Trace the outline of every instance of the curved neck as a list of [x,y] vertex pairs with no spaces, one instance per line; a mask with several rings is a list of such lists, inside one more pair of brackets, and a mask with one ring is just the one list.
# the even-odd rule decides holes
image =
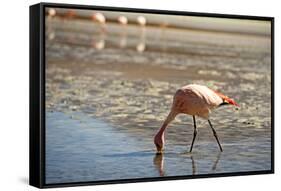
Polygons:
[[173,119],[174,121],[174,119],[178,113],[173,111],[171,111],[165,120],[163,124],[159,130],[157,134],[159,136],[163,136],[168,125]]
[[159,130],[158,129],[157,135],[161,137],[163,136],[168,125],[167,123],[164,123]]

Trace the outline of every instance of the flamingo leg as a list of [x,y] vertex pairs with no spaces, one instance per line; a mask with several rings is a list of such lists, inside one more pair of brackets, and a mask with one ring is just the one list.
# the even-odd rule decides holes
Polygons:
[[191,153],[192,151],[193,145],[197,134],[197,130],[195,116],[193,115],[194,128],[194,132],[191,146],[190,151]]
[[222,147],[220,143],[216,132],[212,125],[210,120],[208,120],[210,126],[213,132],[213,136],[214,135],[219,146],[221,153],[223,151]]
[[196,173],[196,167],[194,159],[192,155],[190,156],[192,163],[192,175],[195,175]]

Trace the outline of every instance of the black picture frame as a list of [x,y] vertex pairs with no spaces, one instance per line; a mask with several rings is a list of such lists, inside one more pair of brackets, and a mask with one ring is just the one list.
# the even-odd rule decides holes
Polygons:
[[[180,179],[201,178],[214,177],[237,176],[247,175],[268,174],[274,173],[274,17],[267,17],[243,15],[215,14],[211,13],[203,13],[163,10],[141,9],[113,7],[107,7],[82,5],[47,3],[41,3],[30,6],[30,16],[30,80],[30,130],[29,150],[30,148],[29,161],[29,184],[39,188],[47,188],[73,186],[96,185],[104,184],[127,183],[154,181],[176,180]],[[155,178],[147,178],[120,180],[101,181],[79,182],[52,184],[46,184],[45,181],[45,8],[65,8],[78,9],[93,10],[114,11],[161,14],[190,16],[241,19],[254,20],[271,21],[271,126],[271,169],[269,170],[244,172],[237,172],[213,174],[178,176]]]

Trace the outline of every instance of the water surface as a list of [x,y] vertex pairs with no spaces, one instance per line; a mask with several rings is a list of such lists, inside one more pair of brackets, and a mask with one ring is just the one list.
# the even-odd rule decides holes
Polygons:
[[[209,141],[204,140],[204,134],[212,134],[206,128],[198,134],[199,139],[195,143],[194,149],[192,153],[187,152],[189,148],[192,134],[186,135],[186,140],[179,143],[172,141],[168,141],[166,151],[162,156],[156,154],[150,137],[138,136],[138,133],[132,134],[126,130],[119,130],[99,120],[84,115],[80,113],[72,113],[66,114],[59,112],[47,113],[46,144],[46,179],[47,183],[77,182],[89,181],[127,179],[149,177],[175,176],[232,172],[239,172],[255,170],[265,170],[270,169],[270,152],[268,149],[270,142],[264,132],[256,129],[250,132],[256,136],[250,136],[246,134],[235,136],[235,138],[238,142],[231,141],[231,130],[227,135],[223,136],[223,142],[224,152],[220,152],[216,144],[215,139],[211,137]],[[234,131],[243,131],[240,127]]]

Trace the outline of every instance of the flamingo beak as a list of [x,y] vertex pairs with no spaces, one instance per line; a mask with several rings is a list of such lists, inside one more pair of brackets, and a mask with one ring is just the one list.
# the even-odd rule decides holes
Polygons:
[[229,98],[230,99],[225,99],[224,101],[228,104],[233,105],[237,107],[240,107],[234,100]]
[[163,147],[158,144],[155,144],[157,149],[157,154],[162,154],[163,152]]

